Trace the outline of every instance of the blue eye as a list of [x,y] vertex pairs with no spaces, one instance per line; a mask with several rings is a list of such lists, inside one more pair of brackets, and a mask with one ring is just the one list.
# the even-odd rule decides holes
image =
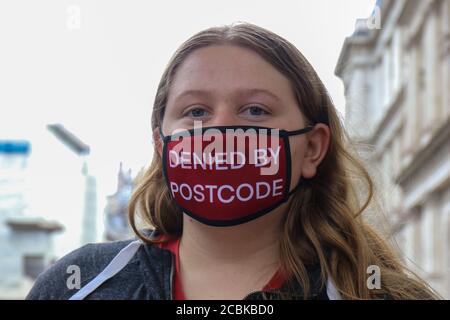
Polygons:
[[244,111],[248,111],[252,116],[260,116],[265,115],[270,113],[266,111],[262,108],[258,106],[251,106]]
[[193,108],[185,114],[185,115],[193,117],[200,117],[205,116],[206,112],[207,111],[201,108]]

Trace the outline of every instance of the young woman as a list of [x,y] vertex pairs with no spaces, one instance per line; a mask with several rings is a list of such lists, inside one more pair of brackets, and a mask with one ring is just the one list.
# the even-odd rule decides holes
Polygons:
[[[272,32],[248,23],[238,23],[230,26],[211,28],[198,33],[182,44],[170,61],[163,75],[156,94],[151,122],[155,151],[153,161],[134,192],[129,205],[129,218],[138,240],[86,245],[64,257],[38,278],[28,297],[32,299],[431,299],[438,297],[425,283],[406,270],[385,240],[363,221],[362,214],[370,205],[373,194],[373,186],[368,173],[352,154],[334,106],[324,86],[310,64],[292,44]],[[231,142],[243,136],[244,142],[240,149],[235,146],[225,152],[205,152],[213,141]],[[376,280],[370,285],[368,269],[373,265],[378,272]],[[69,270],[74,265],[79,267],[79,284]],[[149,228],[138,229],[136,217],[148,224]],[[276,165],[272,173],[262,173],[272,165]],[[200,153],[186,151],[192,146]],[[251,139],[258,142],[251,147]]]

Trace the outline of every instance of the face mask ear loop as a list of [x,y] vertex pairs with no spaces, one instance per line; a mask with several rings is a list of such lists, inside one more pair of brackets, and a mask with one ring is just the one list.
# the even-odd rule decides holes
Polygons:
[[287,135],[289,136],[303,134],[309,132],[314,129],[314,126],[307,126],[307,127],[297,130],[291,131],[287,131]]
[[161,125],[160,127],[159,125],[159,132],[162,139],[164,142],[165,136],[163,134],[162,129]]
[[[289,136],[298,135],[307,133],[314,129],[314,126],[308,126],[301,129],[293,131],[286,131],[288,137]],[[308,180],[301,177],[297,185],[288,193],[288,197],[289,197],[299,189],[300,187],[309,185]]]

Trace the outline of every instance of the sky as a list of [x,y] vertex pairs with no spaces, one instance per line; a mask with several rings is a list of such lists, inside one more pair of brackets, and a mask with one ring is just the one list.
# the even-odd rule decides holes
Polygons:
[[[296,45],[317,71],[342,115],[345,103],[342,82],[333,74],[344,39],[353,32],[356,19],[368,17],[374,8],[375,0],[284,0],[172,1],[104,0],[67,1],[63,0],[1,0],[0,7],[0,139],[47,139],[53,138],[45,128],[48,123],[60,123],[92,148],[89,162],[90,170],[98,179],[101,211],[105,196],[115,192],[117,171],[121,162],[135,174],[141,168],[149,165],[152,155],[150,117],[156,89],[163,71],[170,57],[180,44],[193,34],[209,27],[244,21],[253,23],[273,31]],[[34,152],[46,153],[45,144]]]

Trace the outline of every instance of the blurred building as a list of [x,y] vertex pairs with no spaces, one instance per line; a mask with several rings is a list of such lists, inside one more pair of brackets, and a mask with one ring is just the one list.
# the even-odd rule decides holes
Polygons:
[[0,269],[0,299],[5,298],[11,299],[24,297],[31,286],[33,281],[52,261],[54,257],[53,244],[53,233],[62,230],[62,226],[56,222],[47,220],[40,215],[27,215],[28,200],[26,194],[28,172],[27,167],[31,146],[28,141],[6,140],[0,142],[0,254],[1,258]]
[[107,197],[107,204],[105,208],[105,233],[106,239],[110,241],[128,239],[133,237],[133,233],[128,223],[128,205],[134,185],[134,183],[130,169],[125,173],[121,162],[118,174],[118,183],[116,192],[114,194]]
[[88,170],[90,148],[61,124],[48,125],[28,141],[0,141],[0,299],[20,299],[25,297],[37,276],[57,259],[87,243],[100,241],[100,237],[97,226],[97,187],[95,178]]
[[393,233],[409,266],[428,281],[435,289],[446,297],[450,299],[450,0],[383,0],[376,3],[380,6],[373,12],[381,17],[381,28],[375,28],[373,21],[376,16],[357,22],[355,33],[345,40],[335,72],[345,85],[346,105],[345,119],[347,128],[353,140],[371,146],[373,150],[363,149],[375,176],[380,177],[387,204],[387,212],[393,227]]

